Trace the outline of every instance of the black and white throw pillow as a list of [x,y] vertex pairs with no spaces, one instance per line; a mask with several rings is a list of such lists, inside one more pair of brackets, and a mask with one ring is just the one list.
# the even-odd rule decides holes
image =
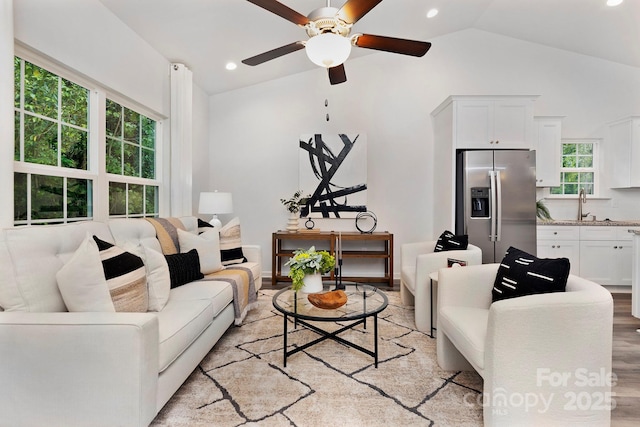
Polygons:
[[93,237],[98,247],[105,277],[116,312],[146,312],[148,308],[148,292],[146,276],[146,269],[142,258],[136,255],[110,243],[102,240],[94,235]]
[[220,229],[220,240],[221,260],[223,265],[225,266],[247,262],[247,260],[243,253],[242,246],[240,221],[238,217],[235,217],[222,227]]
[[499,266],[492,293],[493,302],[505,299],[535,294],[555,292],[564,292],[565,290],[571,264],[567,258],[539,258],[511,246],[507,251]]
[[207,231],[211,228],[213,228],[213,226],[209,223],[199,218],[197,218],[197,220],[198,234],[202,234],[203,232]]
[[454,235],[451,231],[445,230],[439,237],[434,248],[434,252],[448,251],[455,250],[466,250],[468,246],[468,235]]

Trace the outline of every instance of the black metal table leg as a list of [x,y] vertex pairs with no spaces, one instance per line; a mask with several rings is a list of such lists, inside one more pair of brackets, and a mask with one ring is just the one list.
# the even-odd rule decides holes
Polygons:
[[287,325],[288,319],[286,314],[283,315],[284,321],[284,355],[283,366],[286,367],[287,357],[287,336],[288,332],[287,329]]
[[379,367],[378,366],[378,318],[376,313],[374,316],[374,352],[375,368]]

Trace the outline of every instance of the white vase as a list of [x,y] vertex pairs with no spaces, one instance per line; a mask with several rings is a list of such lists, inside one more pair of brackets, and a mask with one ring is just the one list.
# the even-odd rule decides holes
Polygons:
[[299,214],[297,213],[291,212],[288,221],[287,226],[286,228],[288,232],[293,233],[297,232],[299,228]]
[[323,291],[322,276],[320,273],[315,273],[307,275],[303,278],[303,286],[300,290],[300,292],[305,293],[317,293]]

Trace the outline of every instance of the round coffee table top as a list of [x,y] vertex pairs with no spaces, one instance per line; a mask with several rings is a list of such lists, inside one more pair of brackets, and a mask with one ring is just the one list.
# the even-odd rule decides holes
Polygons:
[[[335,309],[322,309],[311,304],[307,298],[308,294],[294,291],[290,288],[286,288],[279,291],[274,295],[272,300],[274,308],[286,315],[305,320],[320,321],[341,321],[361,319],[379,313],[388,306],[388,299],[385,293],[374,286],[361,284],[356,285],[347,285],[345,291],[347,295],[347,304]],[[334,287],[324,284],[324,292],[331,291]]]

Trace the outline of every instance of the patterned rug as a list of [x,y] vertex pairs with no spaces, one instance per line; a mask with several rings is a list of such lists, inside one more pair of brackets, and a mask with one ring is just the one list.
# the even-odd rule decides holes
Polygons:
[[[250,311],[241,327],[231,327],[157,416],[151,426],[293,426],[297,427],[340,426],[482,426],[482,408],[478,402],[483,380],[474,372],[454,372],[440,370],[436,360],[436,339],[415,330],[413,308],[401,306],[399,292],[387,292],[390,304],[379,316],[379,367],[375,369],[372,357],[331,340],[326,340],[288,358],[287,367],[283,368],[283,316],[272,307],[271,299],[276,290],[266,289],[259,292],[258,307]],[[359,326],[340,335],[367,348],[373,348],[372,321],[366,331]],[[289,328],[289,345],[301,345],[319,336],[299,326],[296,331],[291,324]],[[324,323],[320,326],[338,329],[341,325]]]

